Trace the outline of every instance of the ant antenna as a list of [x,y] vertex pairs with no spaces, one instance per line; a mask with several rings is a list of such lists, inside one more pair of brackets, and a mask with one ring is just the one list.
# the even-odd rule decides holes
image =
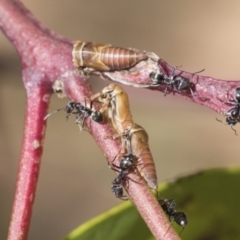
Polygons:
[[177,69],[182,68],[183,65],[181,65],[179,66],[174,67]]
[[[233,128],[233,125],[231,125],[231,128],[234,132],[236,136],[238,135],[237,132],[237,130]],[[224,124],[221,119],[220,121],[217,117],[216,119],[217,121],[222,123],[224,125],[230,125],[228,124]]]
[[183,231],[185,228],[183,226],[182,229],[179,233],[179,237],[180,235]]
[[201,70],[193,73],[193,75],[194,75],[198,73],[200,73],[206,70],[204,69]]
[[44,117],[44,121],[45,120],[53,114],[54,114],[62,110],[66,110],[63,108],[59,109],[58,109],[48,114]]
[[222,123],[222,124],[226,125],[228,124],[224,124],[221,119],[220,121],[217,117],[216,119],[217,121]]
[[234,132],[236,136],[238,135],[236,129],[235,130],[231,124],[231,128]]
[[153,191],[154,191],[156,195],[157,201],[159,201],[160,197],[160,195],[158,189],[153,189]]
[[168,228],[165,233],[163,237],[165,238],[165,236],[168,232],[173,223],[173,221],[170,221]]

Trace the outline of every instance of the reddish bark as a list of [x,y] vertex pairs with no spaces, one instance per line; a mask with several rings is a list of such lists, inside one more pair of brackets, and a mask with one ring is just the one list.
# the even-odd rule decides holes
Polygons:
[[[72,58],[71,54],[73,42],[72,41],[58,35],[41,25],[27,9],[18,1],[0,0],[0,25],[4,33],[14,45],[20,56],[22,61],[23,73],[23,80],[27,95],[26,120],[19,167],[18,177],[8,238],[10,240],[22,240],[27,238],[36,189],[43,149],[46,123],[43,119],[47,112],[48,107],[54,81],[58,79],[64,84],[64,91],[69,98],[75,101],[82,102],[84,97],[90,97],[93,93],[88,83],[83,77],[75,73],[72,63]],[[163,235],[167,232],[168,239],[180,239],[173,230],[169,229],[169,223],[149,189],[145,184],[137,184],[130,182],[128,187],[128,191],[138,209],[157,239],[164,239]],[[93,136],[107,158],[111,160],[117,154],[119,147],[119,142],[105,139],[103,138],[112,134],[111,126],[105,125],[101,125],[87,121],[89,127]],[[133,179],[138,177],[132,176]]]
[[[65,38],[44,27],[18,0],[0,0],[0,26],[2,30],[16,48],[22,60],[23,74],[23,80],[27,95],[27,102],[25,128],[16,190],[8,238],[10,240],[23,240],[27,238],[31,215],[40,167],[44,140],[46,123],[43,119],[47,113],[53,82],[58,79],[64,84],[64,90],[67,96],[71,99],[78,102],[82,102],[85,97],[90,97],[93,93],[88,83],[85,78],[74,71],[71,54],[73,41]],[[169,227],[169,223],[155,198],[145,183],[137,184],[133,181],[129,181],[129,184],[126,188],[134,203],[151,230],[156,239],[179,239],[179,236]],[[191,94],[183,92],[181,93],[175,92],[175,95],[186,98],[199,104],[204,105],[218,112],[226,111],[230,106],[223,103],[227,101],[227,93],[234,94],[234,90],[237,86],[238,82],[234,81],[222,81],[209,77],[197,76],[193,77],[192,74],[182,71],[181,75],[188,78],[195,83],[195,88],[197,97],[192,97]],[[142,61],[134,67],[133,71],[103,73],[102,76],[134,86],[150,86],[149,72],[159,70],[156,62],[152,62]],[[100,125],[96,123],[88,120],[87,124],[91,131],[92,135],[109,161],[117,154],[120,146],[119,142],[103,138],[110,135],[114,132],[108,124]],[[166,71],[170,75],[172,68],[164,61],[160,59],[159,63]],[[164,86],[161,85],[150,89],[164,91]],[[139,177],[131,173],[130,178],[139,182]],[[180,73],[177,69],[175,74]]]

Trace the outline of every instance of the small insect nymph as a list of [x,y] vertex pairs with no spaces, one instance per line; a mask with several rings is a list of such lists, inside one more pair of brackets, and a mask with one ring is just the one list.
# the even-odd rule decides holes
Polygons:
[[145,180],[148,184],[148,186],[152,189],[157,190],[158,185],[156,169],[152,154],[151,153],[148,142],[148,135],[146,131],[139,125],[135,123],[132,127],[125,131],[125,132],[122,138],[122,142],[125,141],[126,148],[133,154],[137,157],[137,168],[140,174]]
[[146,52],[140,51],[133,49],[127,49],[118,47],[114,47],[109,44],[102,44],[90,42],[75,41],[77,42],[74,45],[72,55],[73,59],[73,63],[75,67],[80,67],[84,69],[89,72],[104,71],[115,71],[128,69],[132,67],[141,61],[148,59],[148,56]]
[[174,199],[169,200],[165,199],[161,199],[160,198],[159,203],[164,211],[168,216],[170,221],[174,221],[179,225],[184,228],[187,224],[188,222],[186,214],[183,212],[177,212],[175,209],[176,204]]
[[[232,127],[235,125],[239,122],[240,122],[240,87],[237,87],[235,90],[235,96],[233,97],[234,96],[228,94],[228,101],[223,103],[232,106],[224,115],[226,116],[226,124],[231,126],[232,130],[236,133],[234,134],[237,135],[237,133],[235,129]],[[223,122],[222,121],[217,119],[217,121]]]

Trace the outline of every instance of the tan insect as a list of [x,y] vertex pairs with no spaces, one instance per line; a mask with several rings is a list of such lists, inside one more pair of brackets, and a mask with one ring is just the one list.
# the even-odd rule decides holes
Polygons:
[[87,68],[89,72],[100,71],[112,71],[128,69],[132,67],[141,61],[148,59],[149,55],[145,52],[133,49],[127,49],[118,47],[114,47],[109,44],[101,44],[97,43],[89,42],[76,41],[74,45],[72,53],[73,63],[75,67]]
[[157,176],[155,165],[149,146],[148,142],[149,140],[148,135],[144,128],[137,124],[133,124],[133,126],[128,130],[124,133],[123,140],[121,141],[125,141],[125,144],[128,152],[132,153],[133,155],[137,157],[137,168],[138,170],[142,176],[147,182],[150,188],[157,190],[158,185]]
[[122,143],[120,154],[124,154],[126,153],[135,155],[138,158],[137,163],[137,167],[140,173],[147,182],[150,187],[157,190],[157,178],[155,166],[149,147],[148,142],[148,135],[146,131],[140,126],[134,123],[131,113],[129,103],[128,97],[121,87],[117,85],[112,83],[106,87],[99,93],[96,94],[91,97],[91,101],[97,100],[102,103],[102,108],[98,111],[102,112],[107,111],[107,115],[111,120],[113,126],[117,133],[113,138],[121,137]]
[[100,110],[98,110],[102,113],[106,111],[108,116],[111,121],[114,128],[117,132],[119,134],[124,132],[132,126],[134,122],[133,123],[132,115],[130,109],[129,103],[128,96],[119,85],[112,83],[107,86],[100,92],[96,94],[91,97],[91,101],[93,101],[97,99],[99,102],[103,104]]

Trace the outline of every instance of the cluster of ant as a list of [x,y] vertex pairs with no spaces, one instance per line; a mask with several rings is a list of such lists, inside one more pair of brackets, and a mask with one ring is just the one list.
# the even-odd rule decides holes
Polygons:
[[[100,92],[94,95],[89,99],[84,101],[84,104],[78,103],[71,101],[66,105],[65,110],[67,114],[67,118],[71,115],[76,115],[76,123],[81,124],[81,128],[84,128],[85,122],[88,117],[97,123],[101,123],[107,119],[111,120],[112,125],[116,132],[117,133],[110,137],[113,139],[120,138],[121,142],[121,147],[118,155],[114,158],[109,166],[113,170],[118,172],[118,176],[113,180],[111,188],[116,197],[124,200],[128,200],[128,196],[124,195],[123,186],[130,180],[135,181],[129,177],[129,174],[135,172],[145,180],[151,189],[157,191],[158,184],[157,183],[157,176],[154,161],[148,145],[148,135],[144,128],[134,122],[130,110],[128,97],[125,91],[119,86],[115,84],[110,84]],[[175,204],[174,200],[159,199],[159,204],[168,216],[170,220],[175,222],[184,228],[187,224],[187,217],[185,213],[175,211]],[[100,103],[101,107],[98,111],[94,109],[93,104],[94,101]],[[118,158],[119,165],[114,163]],[[48,114],[45,118],[49,116]]]
[[[120,138],[121,146],[119,153],[108,166],[119,174],[112,182],[111,188],[116,197],[124,200],[128,200],[128,196],[124,195],[123,186],[130,180],[135,181],[128,176],[134,172],[140,176],[146,181],[150,188],[157,191],[157,178],[155,165],[148,143],[148,135],[144,128],[134,122],[131,113],[129,105],[128,97],[121,87],[115,84],[110,84],[100,92],[94,95],[87,101],[85,100],[84,105],[72,101],[67,104],[65,110],[67,114],[67,118],[71,115],[76,115],[76,123],[81,124],[81,128],[84,128],[85,122],[88,117],[98,123],[102,123],[106,117],[109,120],[116,132],[112,139]],[[101,75],[101,73],[106,72],[126,70],[130,69],[140,62],[150,59],[156,62],[160,59],[154,53],[150,53],[133,49],[127,49],[116,47],[110,45],[87,42],[77,41],[74,45],[72,54],[74,66],[81,69],[84,75],[91,74],[89,73]],[[173,69],[170,75],[166,73],[158,61],[159,72],[152,72],[148,75],[151,82],[150,87],[154,87],[161,86],[165,87],[164,92],[165,97],[169,91],[173,91],[181,93],[182,91],[189,92],[194,98],[195,84],[187,78],[175,73],[176,68]],[[159,204],[167,215],[170,221],[174,221],[184,228],[188,223],[186,214],[175,210],[176,205],[174,200],[158,199]],[[233,106],[226,113],[226,123],[232,126],[240,121],[240,87],[235,90],[235,98],[229,99],[226,104]],[[93,101],[100,103],[101,107],[98,111],[93,108]],[[192,74],[194,74],[204,71],[204,69],[200,71]],[[119,164],[114,163],[117,159]]]
[[[190,91],[190,92],[193,98],[194,96],[194,83],[189,80],[189,79],[184,77],[180,75],[173,75],[176,69],[175,67],[170,75],[170,76],[166,74],[160,64],[159,63],[159,67],[161,71],[161,73],[155,72],[151,72],[149,76],[150,79],[152,80],[153,86],[165,85],[164,95],[168,94],[169,87],[173,90],[174,90],[180,93],[183,91]],[[223,103],[227,105],[232,106],[228,111],[223,114],[226,116],[226,125],[230,125],[232,129],[235,133],[236,136],[238,134],[237,133],[233,126],[240,122],[240,87],[236,87],[234,97],[233,96],[228,94],[228,101]],[[200,73],[200,72],[204,71],[204,69],[200,71],[192,74]],[[221,120],[217,119],[216,118],[217,121],[222,122]]]
[[[119,153],[108,166],[113,170],[118,172],[118,176],[113,180],[111,188],[115,196],[123,200],[129,199],[124,194],[123,188],[127,180],[132,180],[128,174],[135,172],[145,180],[151,189],[157,191],[158,184],[155,166],[148,142],[148,135],[144,128],[134,122],[130,110],[128,97],[121,87],[115,84],[110,84],[100,92],[92,96],[87,103],[85,98],[84,105],[73,102],[69,102],[65,109],[67,113],[67,118],[72,114],[76,115],[76,122],[81,124],[81,128],[84,128],[84,124],[87,117],[89,117],[96,122],[102,123],[105,118],[109,119],[116,133],[112,138],[120,138],[121,146]],[[72,54],[74,66],[81,69],[84,74],[92,73],[101,75],[101,72],[128,70],[140,62],[150,59],[157,62],[159,58],[154,53],[150,53],[143,51],[139,51],[135,49],[127,49],[116,47],[110,45],[88,42],[77,41],[74,45]],[[156,86],[163,83],[166,84],[165,95],[169,86],[177,88],[180,91],[189,89],[193,96],[192,83],[185,78],[174,76],[174,70],[170,76],[153,73],[149,76],[152,81],[152,86]],[[174,200],[167,200],[159,199],[159,203],[171,221],[174,221],[184,228],[187,224],[187,217],[184,213],[175,211],[175,204]],[[101,104],[99,111],[95,110],[91,104],[95,101]],[[116,159],[119,164],[114,164]]]
[[[90,73],[97,74],[101,76],[101,73],[114,71],[129,70],[140,62],[150,59],[157,63],[159,70],[158,72],[152,72],[148,75],[152,83],[148,86],[155,87],[160,86],[165,86],[164,95],[166,95],[170,89],[170,91],[175,91],[180,93],[184,91],[190,93],[192,97],[196,97],[195,88],[195,84],[187,78],[175,73],[176,68],[173,69],[171,74],[169,74],[164,70],[159,62],[159,58],[156,54],[143,51],[140,51],[136,49],[127,49],[119,47],[115,47],[109,44],[101,44],[92,42],[88,42],[76,41],[73,47],[72,55],[73,65],[76,67],[81,69],[84,74],[88,74]],[[225,104],[233,106],[231,109],[224,113],[226,117],[226,124],[231,126],[231,128],[236,132],[233,127],[237,122],[240,122],[240,90],[238,87],[235,91],[235,99],[229,99]],[[200,71],[193,73],[193,76],[198,73],[204,71],[204,69]]]

